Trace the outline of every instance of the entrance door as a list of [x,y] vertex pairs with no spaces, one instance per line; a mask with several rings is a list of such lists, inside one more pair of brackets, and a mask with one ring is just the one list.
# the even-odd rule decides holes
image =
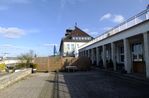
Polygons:
[[145,64],[143,62],[143,48],[142,43],[136,43],[132,45],[132,54],[133,68],[133,72],[138,73],[145,73]]

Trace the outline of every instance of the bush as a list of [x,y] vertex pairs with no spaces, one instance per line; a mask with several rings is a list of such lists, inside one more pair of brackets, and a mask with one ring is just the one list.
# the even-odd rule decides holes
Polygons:
[[17,69],[26,68],[26,63],[21,63],[19,64],[18,64],[14,67]]
[[0,71],[5,70],[6,66],[6,64],[0,64]]
[[30,68],[36,69],[38,65],[33,63],[30,63]]
[[37,68],[37,64],[31,63],[27,64],[25,63],[21,63],[16,65],[16,69],[25,68],[31,68],[36,69]]

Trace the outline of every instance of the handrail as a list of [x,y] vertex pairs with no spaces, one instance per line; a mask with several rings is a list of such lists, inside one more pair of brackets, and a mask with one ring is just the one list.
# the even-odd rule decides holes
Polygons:
[[116,34],[122,31],[134,26],[147,20],[149,20],[149,9],[147,9],[130,18],[116,26],[102,34],[98,36],[94,39],[85,44],[79,48],[79,50],[84,48],[95,43],[104,39],[108,37]]

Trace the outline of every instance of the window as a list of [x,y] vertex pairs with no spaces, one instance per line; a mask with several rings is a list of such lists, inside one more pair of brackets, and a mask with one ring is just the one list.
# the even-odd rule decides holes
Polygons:
[[110,50],[106,50],[106,59],[109,60],[110,60]]
[[75,37],[73,37],[73,40],[75,40]]
[[142,61],[143,59],[143,55],[142,44],[140,43],[136,43],[138,44],[133,44],[132,47],[132,57],[133,61]]
[[72,50],[75,50],[75,46],[76,45],[72,44],[71,45]]
[[76,36],[76,40],[79,40],[78,36],[77,38]]
[[81,37],[79,37],[79,40],[81,40]]
[[119,47],[119,60],[122,64],[124,61],[124,47],[120,46],[122,47]]
[[79,48],[79,44],[77,44],[77,48]]
[[67,44],[67,49],[70,50],[70,46],[71,45]]
[[88,36],[88,40],[91,40],[90,36],[89,38]]

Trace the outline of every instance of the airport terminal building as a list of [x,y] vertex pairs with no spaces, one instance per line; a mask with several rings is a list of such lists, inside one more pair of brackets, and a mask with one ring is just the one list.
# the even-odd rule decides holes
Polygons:
[[149,78],[149,10],[147,7],[147,9],[141,12],[127,20],[115,27],[101,35],[97,37],[91,41],[79,48],[79,56],[86,56],[90,58],[93,64],[93,65],[103,68],[111,70],[119,71],[123,71],[127,73],[136,73],[141,74]]

